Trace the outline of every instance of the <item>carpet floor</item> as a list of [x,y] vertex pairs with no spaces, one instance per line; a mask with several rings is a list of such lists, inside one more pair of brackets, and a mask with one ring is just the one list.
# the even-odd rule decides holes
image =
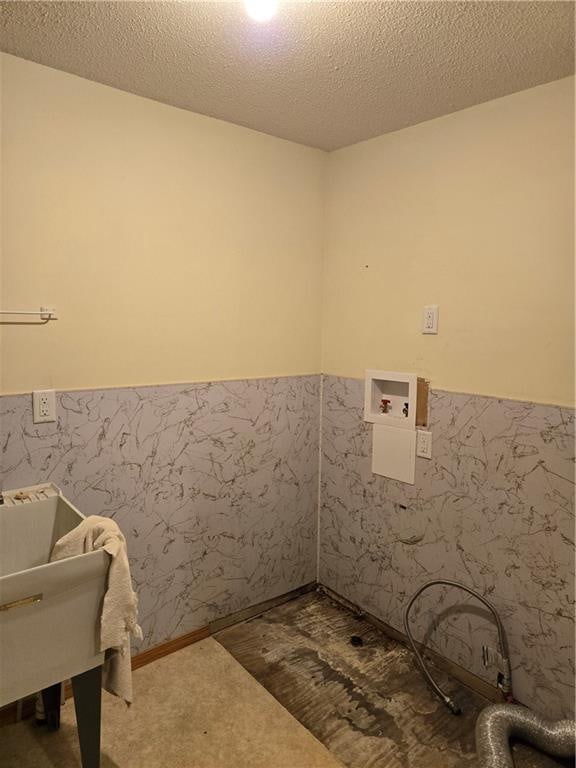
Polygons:
[[[134,704],[130,707],[103,692],[101,768],[342,768],[336,758],[300,724],[214,639],[208,638],[134,672]],[[80,762],[73,702],[69,701],[63,708],[61,730],[52,733],[30,720],[0,728],[0,765],[4,768],[79,768]]]

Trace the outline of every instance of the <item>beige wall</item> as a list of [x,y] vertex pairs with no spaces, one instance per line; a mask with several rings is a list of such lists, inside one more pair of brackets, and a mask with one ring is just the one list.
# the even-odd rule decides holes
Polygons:
[[78,388],[308,373],[319,371],[321,247],[323,178],[326,156],[322,152],[147,100],[4,54],[2,81],[4,108],[2,141],[3,243],[3,308],[26,308],[54,304],[61,319],[42,327],[3,326],[2,391],[9,394],[43,387]]
[[[572,402],[574,362],[573,314],[574,288],[574,172],[573,77],[506,97],[335,152],[330,157],[323,330],[323,372],[360,378],[366,367],[412,371],[428,376],[435,388],[565,404]],[[423,304],[440,304],[440,335],[426,337],[419,332]]]
[[[11,393],[45,387],[80,388],[323,372],[360,377],[368,367],[415,371],[429,378],[434,387],[555,403],[571,403],[573,383],[573,78],[541,86],[332,153],[325,153],[167,106],[3,54],[2,59],[2,307],[57,306],[60,320],[42,327],[2,326],[2,392]],[[440,303],[440,335],[424,336],[419,332],[423,304]]]

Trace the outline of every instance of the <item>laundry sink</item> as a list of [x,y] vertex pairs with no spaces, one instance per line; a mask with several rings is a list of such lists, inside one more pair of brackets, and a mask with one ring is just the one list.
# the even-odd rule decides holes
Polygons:
[[99,651],[99,626],[102,602],[106,585],[109,557],[103,549],[50,563],[49,559],[53,546],[58,539],[78,525],[85,518],[62,494],[55,485],[45,484],[3,493],[4,503],[0,508],[0,707],[103,664],[104,654]]

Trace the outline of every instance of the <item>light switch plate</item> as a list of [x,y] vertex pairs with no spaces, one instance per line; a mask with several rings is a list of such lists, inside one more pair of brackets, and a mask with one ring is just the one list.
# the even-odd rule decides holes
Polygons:
[[438,319],[439,309],[438,305],[428,305],[424,307],[423,313],[422,332],[424,334],[438,334]]
[[421,430],[417,430],[416,451],[417,456],[422,458],[431,459],[432,457],[432,433],[429,431]]
[[56,422],[56,399],[54,390],[33,391],[33,419],[34,423]]

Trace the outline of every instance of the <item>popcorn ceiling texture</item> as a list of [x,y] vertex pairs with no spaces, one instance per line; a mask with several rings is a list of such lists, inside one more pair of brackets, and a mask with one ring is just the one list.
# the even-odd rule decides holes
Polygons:
[[328,151],[566,76],[574,72],[573,3],[566,2],[402,2],[280,3],[279,15],[263,26],[248,19],[240,2],[82,2],[1,2],[1,48],[6,52],[152,99]]

